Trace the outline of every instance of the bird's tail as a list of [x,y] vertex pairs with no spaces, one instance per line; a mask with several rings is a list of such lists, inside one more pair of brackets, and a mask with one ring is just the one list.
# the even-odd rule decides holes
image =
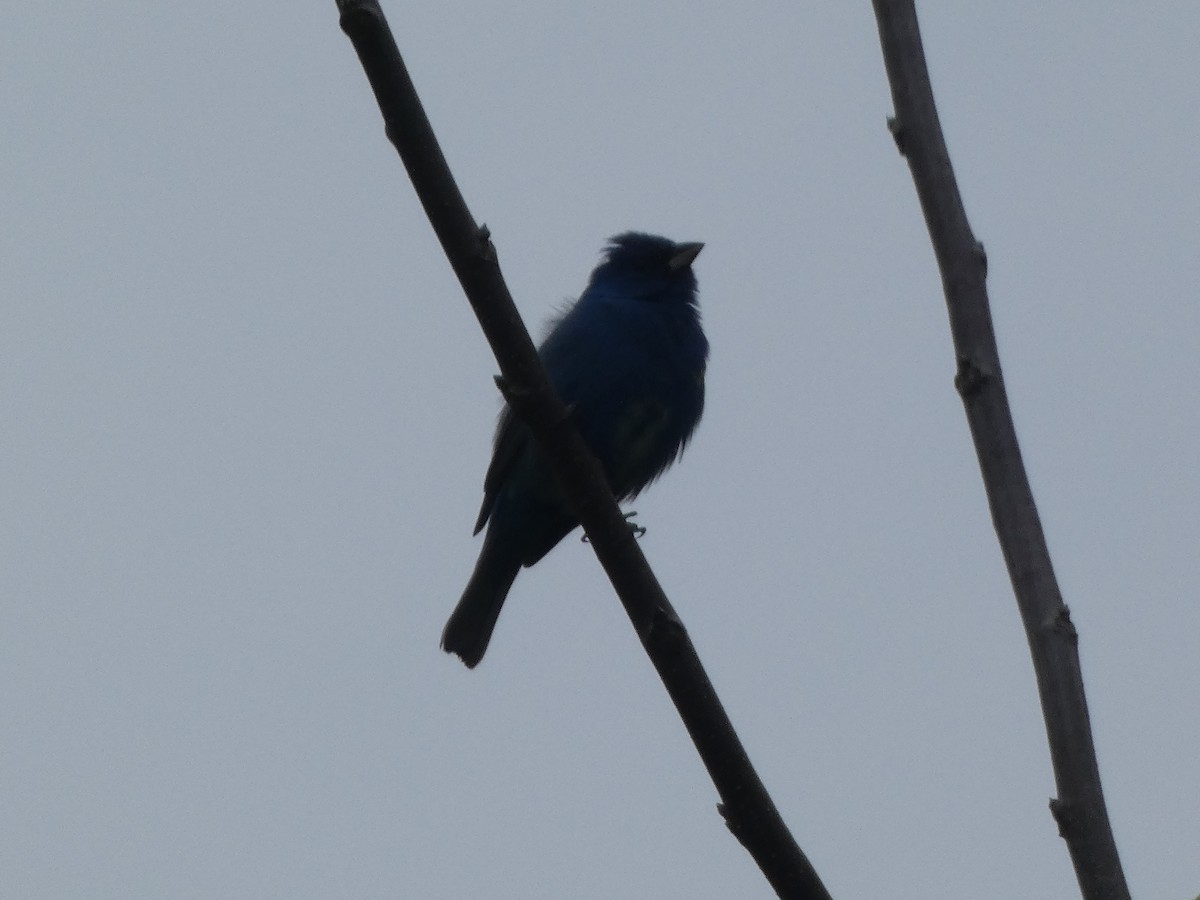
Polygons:
[[485,653],[510,588],[521,566],[521,560],[501,551],[500,547],[488,544],[489,534],[467,587],[445,626],[441,641],[442,648],[447,652],[457,654],[468,668],[474,668],[481,660]]

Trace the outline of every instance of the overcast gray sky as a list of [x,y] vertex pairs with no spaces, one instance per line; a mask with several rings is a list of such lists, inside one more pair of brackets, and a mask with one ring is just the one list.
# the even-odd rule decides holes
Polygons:
[[[480,549],[472,534],[498,401],[492,359],[395,156],[333,3],[60,3],[14,4],[0,33],[0,297],[0,730],[0,898],[767,898],[771,891],[714,811],[715,793],[589,548],[572,538],[517,582],[485,663],[472,673],[438,650],[438,636]],[[708,243],[696,265],[711,353],[707,414],[683,462],[637,502],[645,552],[680,612],[767,786],[834,896],[993,900],[1075,897],[1074,876],[1046,805],[1054,789],[1028,652],[990,522],[961,407],[938,277],[908,171],[884,127],[891,109],[870,3],[446,3],[384,6],[473,214],[491,227],[511,289],[532,328],[582,287],[606,237],[631,227]],[[1062,587],[1077,624],[1106,794],[1131,887],[1139,897],[1192,898],[1200,889],[1200,669],[1198,662],[1200,285],[1200,4],[962,3],[919,5],[935,90],[971,222],[989,251],[991,300],[1016,423]]]

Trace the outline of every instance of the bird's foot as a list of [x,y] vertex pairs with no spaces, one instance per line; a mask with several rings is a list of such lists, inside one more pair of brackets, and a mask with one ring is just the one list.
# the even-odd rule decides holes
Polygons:
[[647,532],[647,528],[632,520],[637,515],[637,511],[630,511],[622,515],[636,538],[640,538]]
[[[641,537],[646,533],[647,528],[633,521],[633,517],[637,515],[637,511],[630,511],[622,514],[635,538],[636,539]],[[586,533],[581,536],[581,542],[586,543],[590,542]]]

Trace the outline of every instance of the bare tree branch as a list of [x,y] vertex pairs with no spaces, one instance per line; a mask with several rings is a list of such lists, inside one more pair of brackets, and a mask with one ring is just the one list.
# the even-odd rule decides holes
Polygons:
[[503,280],[486,227],[477,227],[452,177],[378,3],[373,0],[338,0],[341,26],[354,45],[383,114],[387,135],[398,151],[432,225],[497,358],[503,376],[497,380],[510,404],[527,423],[544,449],[566,494],[697,748],[722,799],[719,809],[731,831],[752,855],[779,896],[801,900],[830,900],[813,868],[788,831],[747,756],[699,660],[683,626],[650,569],[606,483],[600,467],[572,425],[565,407],[550,385]]
[[1050,748],[1058,795],[1049,805],[1068,847],[1083,896],[1089,900],[1128,900],[1129,896],[1103,798],[1077,651],[1077,635],[1057,585],[1044,535],[1024,468],[1005,391],[986,290],[986,255],[970,229],[939,123],[912,0],[873,0],[896,115],[888,124],[901,154],[908,160],[943,281],[957,363],[956,387],[964,404],[994,524],[1029,641]]

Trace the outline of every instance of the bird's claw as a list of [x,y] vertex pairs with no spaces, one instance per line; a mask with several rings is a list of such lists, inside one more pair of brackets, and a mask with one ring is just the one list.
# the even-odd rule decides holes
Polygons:
[[630,511],[623,515],[635,538],[636,539],[641,537],[647,532],[647,528],[631,520],[637,515],[637,511]]
[[[623,518],[627,521],[628,526],[636,539],[640,538],[647,532],[647,528],[631,520],[637,515],[637,511],[630,511],[623,514]],[[585,532],[581,538],[581,542],[586,543],[590,543],[588,536]]]

